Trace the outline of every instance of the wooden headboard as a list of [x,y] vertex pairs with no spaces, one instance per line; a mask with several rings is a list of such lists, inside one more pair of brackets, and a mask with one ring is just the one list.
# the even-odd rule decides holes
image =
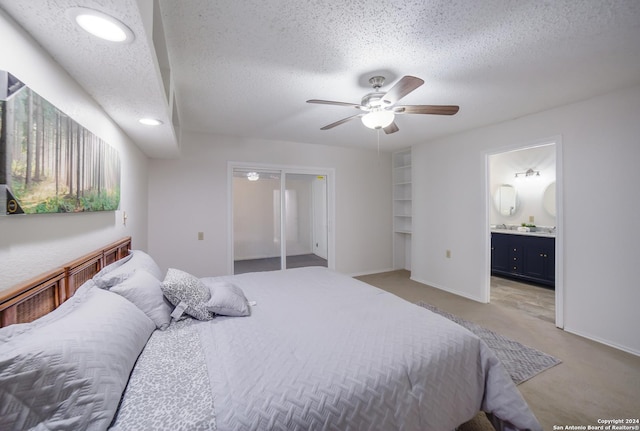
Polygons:
[[131,237],[126,237],[100,249],[81,257],[53,270],[49,271],[5,291],[0,292],[0,328],[15,323],[23,323],[30,322],[52,311],[74,294],[77,288],[90,279],[105,266],[127,256],[131,247]]

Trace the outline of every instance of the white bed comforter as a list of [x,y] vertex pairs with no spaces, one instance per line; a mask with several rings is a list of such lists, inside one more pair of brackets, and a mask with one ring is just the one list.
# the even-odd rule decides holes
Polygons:
[[[214,411],[198,423],[214,424],[220,430],[449,430],[471,419],[480,409],[490,413],[503,429],[540,430],[540,426],[501,364],[486,345],[474,334],[445,318],[364,283],[318,267],[202,279],[206,283],[223,280],[232,282],[241,287],[250,301],[257,301],[249,317],[217,317],[209,322],[199,322],[188,327],[198,333],[209,378],[208,386],[199,379],[198,388],[166,388],[171,393],[210,388]],[[132,376],[118,417],[120,429],[130,429],[126,419],[135,408],[128,406],[127,397],[140,391],[135,388],[139,364]],[[155,406],[169,416],[171,408],[184,412],[177,395],[174,406]],[[145,350],[139,362],[144,363]]]

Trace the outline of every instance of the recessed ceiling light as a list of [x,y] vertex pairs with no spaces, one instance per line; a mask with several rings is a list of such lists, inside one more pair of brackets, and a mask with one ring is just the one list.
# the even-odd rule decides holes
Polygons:
[[92,9],[81,7],[76,7],[68,9],[69,15],[82,29],[95,36],[108,41],[115,42],[131,42],[134,38],[134,34],[125,24],[113,17],[104,13]]
[[138,121],[142,124],[150,126],[157,126],[163,124],[163,122],[157,119],[151,118],[142,118]]

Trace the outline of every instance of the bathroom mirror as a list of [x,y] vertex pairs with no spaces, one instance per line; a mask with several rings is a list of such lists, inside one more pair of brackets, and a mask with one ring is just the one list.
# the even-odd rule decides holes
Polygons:
[[510,216],[515,214],[516,210],[516,191],[513,186],[508,184],[504,184],[499,187],[496,191],[494,197],[496,206],[501,215],[506,216]]
[[546,188],[543,194],[543,207],[548,214],[555,217],[556,215],[556,183],[552,181]]

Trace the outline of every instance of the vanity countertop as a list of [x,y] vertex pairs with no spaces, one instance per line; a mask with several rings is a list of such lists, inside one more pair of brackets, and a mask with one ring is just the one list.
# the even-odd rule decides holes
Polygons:
[[491,228],[492,233],[510,234],[517,235],[532,236],[547,237],[555,237],[555,232],[540,231],[528,232],[524,232],[512,229]]

